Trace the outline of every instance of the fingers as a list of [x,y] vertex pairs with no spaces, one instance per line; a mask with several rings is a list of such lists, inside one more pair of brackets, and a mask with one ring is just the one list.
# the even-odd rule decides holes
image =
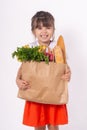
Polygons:
[[27,82],[23,80],[18,79],[17,82],[17,84],[19,88],[25,90],[23,89],[27,89],[30,88],[30,84]]
[[30,84],[28,82],[24,81],[22,81],[21,88],[21,89],[25,90],[23,89],[27,89],[30,88]]
[[62,75],[61,79],[66,81],[70,81],[71,77],[71,74],[69,73],[65,73],[67,74]]
[[66,69],[65,73],[71,73],[71,70],[69,66],[67,66]]
[[71,70],[69,66],[67,66],[66,69],[65,73],[62,77],[63,80],[70,81],[71,77]]
[[24,86],[28,86],[30,84],[27,82],[22,80],[21,85]]

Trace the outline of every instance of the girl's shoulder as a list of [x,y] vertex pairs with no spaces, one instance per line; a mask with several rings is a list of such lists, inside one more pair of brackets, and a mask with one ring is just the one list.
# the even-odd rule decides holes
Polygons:
[[31,47],[35,47],[38,46],[38,42],[36,41],[29,43],[30,48]]
[[60,36],[56,39],[58,40],[51,41],[51,42],[49,46],[51,48],[53,48],[57,46],[60,48],[64,45],[64,40],[62,35],[58,35]]
[[51,49],[52,49],[56,46],[57,42],[55,41],[51,41],[49,47]]

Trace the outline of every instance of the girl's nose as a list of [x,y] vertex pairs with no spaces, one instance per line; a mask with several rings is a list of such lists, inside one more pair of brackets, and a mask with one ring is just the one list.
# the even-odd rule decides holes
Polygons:
[[45,26],[42,30],[44,32],[48,31],[47,30]]

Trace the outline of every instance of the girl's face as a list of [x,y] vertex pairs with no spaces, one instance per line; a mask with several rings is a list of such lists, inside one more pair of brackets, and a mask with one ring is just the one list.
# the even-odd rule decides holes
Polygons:
[[44,45],[48,45],[50,42],[51,37],[52,38],[54,32],[54,28],[52,27],[47,27],[41,26],[39,27],[34,30],[34,34],[35,36],[38,40],[39,44]]

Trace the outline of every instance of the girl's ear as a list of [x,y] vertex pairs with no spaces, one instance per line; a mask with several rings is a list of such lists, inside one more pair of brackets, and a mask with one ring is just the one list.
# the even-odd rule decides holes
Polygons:
[[35,37],[36,37],[35,30],[32,31],[32,32]]
[[37,40],[36,34],[35,30],[33,31],[32,32],[34,36],[35,40]]
[[53,32],[53,34],[51,38],[50,37],[50,41],[54,41],[55,37],[55,32]]

